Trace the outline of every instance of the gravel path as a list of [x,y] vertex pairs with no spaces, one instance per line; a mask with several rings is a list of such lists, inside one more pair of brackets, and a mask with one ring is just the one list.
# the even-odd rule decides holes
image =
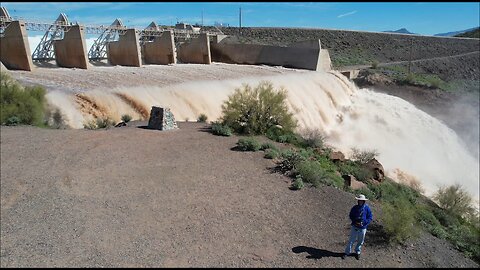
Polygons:
[[[362,260],[358,261],[351,257],[341,261],[340,257],[348,236],[348,211],[355,201],[352,195],[330,187],[317,189],[307,188],[297,191],[289,190],[290,180],[269,170],[273,165],[271,160],[264,159],[262,152],[239,152],[230,150],[239,138],[214,136],[204,130],[205,123],[179,123],[179,130],[161,132],[139,128],[144,122],[125,127],[106,130],[55,130],[32,127],[1,127],[1,240],[0,259],[1,267],[307,267],[479,267],[473,262],[465,258],[444,241],[424,234],[418,241],[407,243],[404,249],[382,245],[374,224],[367,234]],[[376,205],[371,203],[375,215],[379,214]]]

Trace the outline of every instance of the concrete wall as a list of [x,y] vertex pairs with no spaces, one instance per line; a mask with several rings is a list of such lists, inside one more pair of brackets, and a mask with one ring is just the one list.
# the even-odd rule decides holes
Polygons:
[[1,61],[7,69],[32,71],[33,66],[31,54],[29,45],[27,32],[23,21],[12,21],[5,30],[4,37],[0,38],[0,59]]
[[54,43],[55,56],[57,65],[61,67],[74,68],[88,69],[88,59],[86,49],[86,44],[84,36],[84,30],[83,26],[75,25],[70,27],[68,31],[64,35],[64,39],[56,41]]
[[176,63],[177,61],[176,49],[175,46],[173,32],[171,31],[165,31],[161,36],[157,38],[152,42],[148,42],[143,45],[143,57],[146,64],[169,64]]
[[140,50],[138,34],[135,29],[127,29],[124,35],[119,35],[119,41],[112,42],[108,43],[107,48],[108,61],[112,65],[134,66],[138,67],[141,66],[141,54]]
[[330,70],[329,65],[329,57],[322,60],[321,56],[327,57],[329,52],[321,49],[320,40],[299,42],[288,47],[267,45],[251,44],[231,44],[220,42],[216,44],[212,44],[212,57],[213,61],[230,63],[245,64],[262,64],[312,70]]
[[189,41],[180,45],[178,49],[178,58],[180,62],[185,63],[211,64],[212,59],[211,55],[210,48],[209,36],[206,34],[202,34],[197,38]]
[[[345,58],[358,59],[364,59],[363,62],[352,63],[354,64],[370,64],[375,58],[378,62],[403,61],[408,61],[410,56],[410,50],[412,47],[412,60],[418,59],[438,57],[465,53],[477,51],[480,45],[480,40],[476,39],[426,36],[384,33],[338,30],[294,28],[242,27],[242,33],[241,38],[249,43],[258,43],[267,45],[286,46],[294,42],[304,40],[319,39],[322,44],[322,48],[328,49],[333,65],[342,66]],[[223,27],[222,32],[228,35],[238,35],[238,27]]]

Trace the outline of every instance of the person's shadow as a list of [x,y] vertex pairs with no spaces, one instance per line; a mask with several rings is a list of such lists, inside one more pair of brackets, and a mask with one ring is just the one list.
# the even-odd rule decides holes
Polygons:
[[301,253],[305,252],[309,254],[306,258],[311,259],[320,259],[324,257],[340,257],[344,254],[342,253],[334,252],[326,250],[303,246],[298,246],[291,249],[295,253]]

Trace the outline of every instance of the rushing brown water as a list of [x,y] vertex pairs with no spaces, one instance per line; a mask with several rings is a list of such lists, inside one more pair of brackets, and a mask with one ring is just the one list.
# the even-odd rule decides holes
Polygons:
[[285,88],[288,94],[288,104],[298,121],[300,128],[318,128],[326,134],[328,143],[348,155],[352,148],[371,150],[375,150],[379,153],[378,160],[382,163],[389,177],[401,180],[407,175],[418,179],[428,196],[442,186],[459,183],[478,200],[479,194],[479,166],[478,159],[472,156],[455,132],[441,122],[402,99],[364,89],[358,89],[353,83],[337,72],[314,72],[264,77],[252,77],[232,80],[188,82],[160,87],[135,87],[107,89],[99,88],[79,94],[70,94],[56,91],[48,92],[47,98],[52,107],[60,108],[69,125],[74,128],[83,128],[83,124],[91,119],[108,116],[118,122],[123,114],[129,114],[135,119],[147,120],[151,106],[170,107],[177,121],[194,120],[204,112],[212,122],[221,116],[221,105],[235,89],[246,83],[253,87],[263,80],[271,81],[276,89]]

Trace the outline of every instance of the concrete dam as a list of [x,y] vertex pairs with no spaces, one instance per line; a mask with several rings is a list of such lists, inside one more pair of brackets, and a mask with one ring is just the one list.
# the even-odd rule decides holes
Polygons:
[[[55,61],[58,67],[89,69],[89,63],[106,59],[110,65],[132,66],[139,67],[143,64],[154,64],[163,65],[181,63],[211,64],[212,61],[219,62],[242,64],[262,64],[312,70],[330,70],[330,58],[327,50],[321,48],[320,40],[310,40],[294,43],[287,46],[256,45],[252,44],[228,43],[223,40],[228,36],[219,31],[204,31],[197,27],[180,23],[173,28],[166,28],[160,27],[154,22],[144,29],[140,30],[124,26],[121,20],[117,19],[108,27],[100,27],[86,26],[71,23],[65,14],[61,13],[54,23],[48,24],[31,23],[20,20],[15,20],[11,17],[6,9],[2,6],[0,14],[0,33],[1,55],[0,60],[7,69],[32,71],[35,67],[34,62],[40,62]],[[27,32],[29,28],[34,30],[43,29],[46,33],[31,55]],[[101,34],[95,41],[91,48],[86,48],[85,33],[96,34]]]

